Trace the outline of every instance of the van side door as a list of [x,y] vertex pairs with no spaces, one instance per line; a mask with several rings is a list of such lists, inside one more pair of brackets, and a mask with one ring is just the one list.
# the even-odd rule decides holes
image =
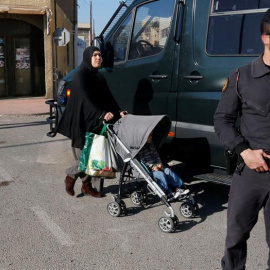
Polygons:
[[211,164],[220,167],[224,167],[224,150],[215,133],[214,127],[213,118],[222,90],[226,91],[226,79],[233,70],[250,62],[262,52],[263,48],[260,35],[260,23],[266,8],[270,6],[269,2],[263,1],[251,1],[239,0],[235,1],[221,0],[211,0],[207,1],[193,0],[186,0],[185,18],[181,46],[181,53],[179,59],[180,66],[177,109],[177,116],[176,133],[177,137],[186,138],[203,138],[207,139],[211,154]]

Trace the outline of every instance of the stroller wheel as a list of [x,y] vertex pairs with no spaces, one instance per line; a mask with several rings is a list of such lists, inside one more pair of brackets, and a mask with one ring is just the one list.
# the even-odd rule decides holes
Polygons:
[[167,217],[161,217],[158,221],[159,228],[164,232],[169,233],[173,232],[175,228],[175,222],[171,219],[173,218]]
[[143,192],[133,191],[131,194],[130,198],[133,204],[137,205],[141,205],[145,203],[147,200],[147,194]]
[[138,205],[142,204],[141,203],[140,199],[139,198],[140,194],[136,191],[133,191],[131,194],[130,198],[133,204]]
[[188,218],[192,218],[190,217],[194,216],[195,212],[195,208],[193,204],[192,206],[192,204],[188,202],[185,202],[181,204],[180,208],[180,212],[183,217]]
[[107,205],[107,210],[110,215],[115,217],[119,217],[121,214],[121,208],[120,204],[119,204],[116,202],[112,202]]

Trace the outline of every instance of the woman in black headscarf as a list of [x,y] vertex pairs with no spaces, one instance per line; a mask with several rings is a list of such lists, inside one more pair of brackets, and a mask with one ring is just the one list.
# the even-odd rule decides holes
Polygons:
[[101,197],[100,193],[95,191],[90,183],[91,177],[83,173],[78,171],[78,168],[81,151],[85,142],[85,132],[98,132],[97,129],[103,120],[110,121],[114,121],[119,120],[120,116],[124,116],[125,112],[120,112],[120,108],[111,93],[105,79],[98,71],[101,65],[101,59],[102,61],[100,50],[96,47],[92,46],[87,48],[86,48],[83,54],[83,61],[78,70],[74,76],[71,89],[72,91],[67,105],[57,128],[57,132],[71,139],[72,145],[75,155],[76,161],[71,167],[66,170],[67,175],[65,180],[66,190],[69,195],[74,196],[74,185],[79,176],[83,182],[81,190],[83,194],[88,194],[95,197]]

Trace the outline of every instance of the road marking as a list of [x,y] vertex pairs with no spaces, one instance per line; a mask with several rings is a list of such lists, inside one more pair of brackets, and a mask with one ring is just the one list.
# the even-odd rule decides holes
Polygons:
[[50,231],[57,239],[62,245],[67,246],[73,246],[74,244],[74,243],[66,233],[53,221],[43,209],[38,206],[34,207],[32,207],[32,209],[41,221]]

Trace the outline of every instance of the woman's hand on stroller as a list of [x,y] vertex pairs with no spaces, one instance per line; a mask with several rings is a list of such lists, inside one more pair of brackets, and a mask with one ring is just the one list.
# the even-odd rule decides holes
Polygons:
[[126,111],[120,111],[120,115],[122,119],[126,114],[127,116],[128,112]]
[[111,118],[112,120],[114,116],[113,113],[109,112],[108,112],[104,115],[104,120],[107,122],[111,120]]

